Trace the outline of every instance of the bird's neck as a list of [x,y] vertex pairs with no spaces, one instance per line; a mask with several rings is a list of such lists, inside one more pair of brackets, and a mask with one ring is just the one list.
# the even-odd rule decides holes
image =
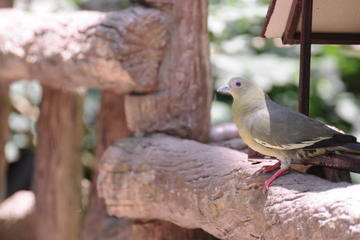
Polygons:
[[252,114],[258,110],[260,110],[266,107],[266,101],[269,97],[260,89],[253,89],[250,91],[248,91],[244,94],[239,95],[235,97],[234,96],[233,108],[233,112],[237,114],[237,115],[241,117],[245,117],[249,114]]

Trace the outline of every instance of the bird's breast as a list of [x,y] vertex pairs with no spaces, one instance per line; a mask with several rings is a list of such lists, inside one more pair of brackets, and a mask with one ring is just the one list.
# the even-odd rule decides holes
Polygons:
[[252,149],[264,155],[270,156],[278,158],[279,156],[275,150],[264,146],[256,142],[248,130],[240,127],[239,130],[239,134],[242,139],[244,142],[246,144]]

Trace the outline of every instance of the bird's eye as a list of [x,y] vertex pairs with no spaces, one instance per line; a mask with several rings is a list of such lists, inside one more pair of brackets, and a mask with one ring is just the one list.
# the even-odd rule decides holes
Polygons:
[[241,82],[237,82],[234,84],[238,87],[240,87],[241,86]]

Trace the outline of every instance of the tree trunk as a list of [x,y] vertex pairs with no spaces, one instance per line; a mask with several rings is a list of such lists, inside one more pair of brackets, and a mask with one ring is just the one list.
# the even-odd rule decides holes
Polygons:
[[36,158],[34,179],[36,199],[36,225],[37,239],[40,240],[50,239],[55,240],[78,240],[80,237],[80,229],[82,212],[81,205],[81,180],[82,176],[81,163],[80,159],[82,146],[82,98],[78,93],[62,91],[44,87],[40,116],[37,128],[38,134],[38,142],[36,152]]

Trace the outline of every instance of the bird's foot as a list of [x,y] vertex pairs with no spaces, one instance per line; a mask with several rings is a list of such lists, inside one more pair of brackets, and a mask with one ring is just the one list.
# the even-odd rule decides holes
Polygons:
[[266,180],[264,185],[263,190],[265,193],[269,188],[269,187],[275,179],[288,173],[288,171],[283,169],[279,169],[277,172],[268,179]]
[[274,164],[272,165],[267,165],[263,166],[258,170],[254,173],[257,174],[262,173],[266,173],[271,172],[279,168],[280,168],[281,164],[281,162],[279,161]]

